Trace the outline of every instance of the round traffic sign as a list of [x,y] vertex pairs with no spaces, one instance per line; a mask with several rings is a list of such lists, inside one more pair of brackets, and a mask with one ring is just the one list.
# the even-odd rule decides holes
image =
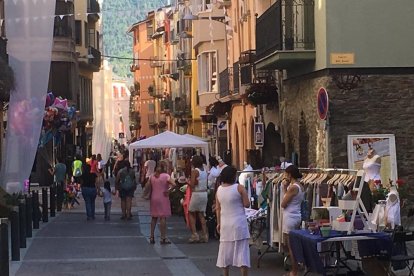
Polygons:
[[325,88],[321,87],[318,92],[317,99],[317,109],[320,119],[325,120],[326,120],[328,114],[329,106],[329,101],[328,94]]

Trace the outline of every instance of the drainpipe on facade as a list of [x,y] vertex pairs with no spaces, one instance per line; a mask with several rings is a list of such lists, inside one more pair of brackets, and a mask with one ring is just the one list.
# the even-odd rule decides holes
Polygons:
[[[246,108],[246,104],[244,99],[242,100],[243,114],[242,128],[243,140],[243,158],[242,162],[247,162],[247,131]],[[241,167],[243,169],[244,169],[242,165]],[[250,163],[249,161],[248,163]]]
[[[279,126],[281,139],[281,143],[284,143],[284,139],[285,139],[284,133],[285,125],[283,124],[284,118],[283,113],[282,115],[281,103],[283,88],[283,72],[279,70],[276,71],[278,82],[277,81],[278,95],[278,101],[279,109],[278,107],[279,113]],[[286,151],[286,142],[284,151],[285,153],[285,157],[288,153]]]

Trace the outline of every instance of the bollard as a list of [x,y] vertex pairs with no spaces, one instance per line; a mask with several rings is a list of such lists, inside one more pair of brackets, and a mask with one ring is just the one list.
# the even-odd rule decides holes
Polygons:
[[55,217],[56,213],[56,187],[54,182],[51,187],[50,185],[50,215],[51,217]]
[[57,211],[60,212],[62,211],[63,199],[63,186],[61,182],[59,183],[57,183],[56,192],[57,190]]
[[8,220],[6,219],[0,219],[0,275],[3,275],[8,276],[9,274],[9,254],[8,227]]
[[26,237],[32,237],[32,217],[33,209],[32,202],[32,198],[30,195],[30,194],[25,196],[26,202]]
[[48,222],[48,192],[47,188],[42,188],[42,221],[44,222]]
[[10,216],[11,228],[11,249],[12,261],[20,261],[20,243],[19,232],[20,234],[19,225],[19,218],[18,207],[14,207],[12,211]]
[[19,201],[19,232],[20,248],[26,248],[26,206],[24,198]]
[[33,197],[33,209],[32,213],[33,225],[33,229],[39,229],[40,214],[39,207],[39,195],[37,191],[33,191],[32,193]]

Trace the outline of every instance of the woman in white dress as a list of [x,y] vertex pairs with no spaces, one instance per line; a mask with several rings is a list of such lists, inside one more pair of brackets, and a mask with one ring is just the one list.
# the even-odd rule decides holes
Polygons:
[[282,184],[283,184],[284,194],[283,199],[281,203],[281,207],[283,208],[283,224],[282,228],[285,241],[285,245],[287,241],[292,268],[288,276],[297,276],[298,272],[298,264],[295,259],[290,246],[289,237],[289,232],[299,228],[301,221],[301,204],[304,199],[304,189],[299,180],[302,176],[297,167],[293,165],[286,168],[284,178]]
[[[190,243],[201,242],[208,242],[208,235],[205,217],[206,210],[208,198],[207,189],[208,191],[207,182],[207,173],[203,165],[203,160],[201,156],[193,156],[191,161],[193,166],[193,169],[191,173],[191,177],[189,185],[192,192],[189,207],[189,211],[190,225],[192,234],[189,240]],[[199,219],[201,224],[202,230],[202,234],[201,238],[197,233],[196,226],[196,220],[197,216]]]
[[374,208],[374,204],[372,196],[372,192],[380,187],[374,182],[381,179],[380,171],[381,169],[381,156],[377,155],[375,149],[370,146],[368,151],[367,155],[363,163],[363,167],[365,174],[364,182],[365,182],[361,192],[361,199],[368,213],[372,213]]
[[229,266],[240,267],[242,276],[247,276],[250,265],[250,261],[249,240],[250,236],[244,207],[249,207],[249,200],[244,186],[235,183],[237,170],[231,166],[226,166],[220,174],[221,184],[218,188],[216,195],[217,230],[220,234],[220,242],[217,263],[216,265],[224,270],[224,276],[229,276]]

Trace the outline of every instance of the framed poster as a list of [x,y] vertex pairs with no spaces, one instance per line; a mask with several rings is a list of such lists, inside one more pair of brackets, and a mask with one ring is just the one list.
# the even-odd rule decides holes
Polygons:
[[255,146],[262,147],[264,144],[264,124],[262,123],[257,122],[254,124],[255,136]]
[[[368,134],[366,135],[348,135],[347,143],[348,155],[348,165],[349,169],[363,169],[370,176],[370,179],[379,179],[384,185],[388,185],[390,179],[394,182],[398,179],[397,170],[395,136],[392,134]],[[377,159],[375,163],[376,167],[370,167],[369,160],[373,158]],[[375,170],[379,170],[379,172],[375,174]]]

